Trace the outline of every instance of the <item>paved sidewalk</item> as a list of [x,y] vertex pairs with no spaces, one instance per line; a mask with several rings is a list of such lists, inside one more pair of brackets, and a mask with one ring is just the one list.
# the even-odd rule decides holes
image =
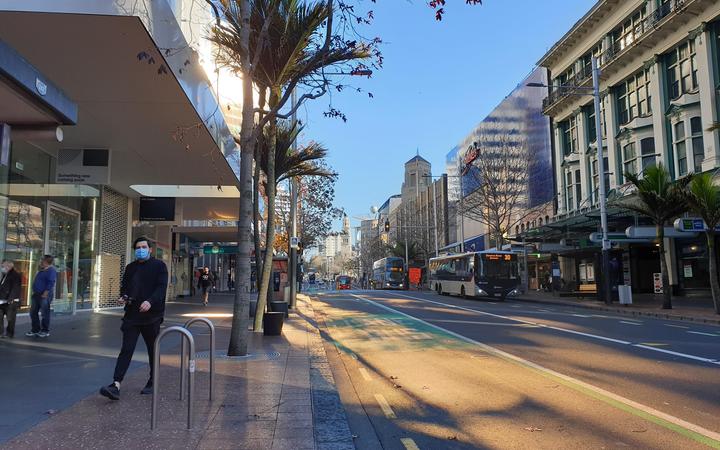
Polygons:
[[[354,448],[344,409],[339,399],[314,317],[316,317],[309,297],[299,296],[298,307],[285,322],[282,336],[268,337],[252,333],[248,357],[231,359],[216,358],[215,399],[211,403],[208,399],[208,333],[199,325],[193,330],[198,348],[193,430],[186,430],[187,403],[179,400],[179,360],[176,348],[164,351],[160,373],[160,390],[158,428],[150,431],[151,396],[141,396],[139,392],[147,378],[147,365],[130,373],[123,382],[120,401],[113,402],[97,394],[91,395],[5,443],[1,448],[14,449],[136,449],[294,449],[342,450]],[[211,317],[217,328],[217,352],[226,350],[230,330],[230,317]],[[231,296],[225,296],[222,307],[226,314],[231,311]],[[139,343],[136,355],[145,353],[143,345]],[[217,306],[213,305],[212,315],[219,315]],[[177,337],[167,338],[176,342]]]
[[720,315],[716,314],[713,308],[712,300],[707,298],[673,298],[673,309],[665,310],[661,308],[662,300],[661,295],[639,295],[633,296],[633,304],[628,306],[615,303],[608,305],[594,298],[561,297],[556,294],[545,292],[530,291],[521,296],[513,299],[517,301],[566,305],[638,316],[645,316],[720,325]]

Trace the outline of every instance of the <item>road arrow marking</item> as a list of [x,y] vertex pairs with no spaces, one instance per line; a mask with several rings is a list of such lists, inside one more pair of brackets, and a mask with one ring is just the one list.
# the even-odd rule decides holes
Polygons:
[[402,437],[401,442],[404,446],[406,450],[419,450],[419,448],[412,438],[403,438]]
[[366,368],[360,366],[359,371],[363,378],[367,381],[372,381],[372,379],[368,372]]

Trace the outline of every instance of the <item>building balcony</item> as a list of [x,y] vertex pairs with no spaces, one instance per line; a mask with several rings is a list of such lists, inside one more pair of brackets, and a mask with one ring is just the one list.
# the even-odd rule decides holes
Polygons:
[[[657,45],[660,41],[695,17],[710,4],[712,0],[666,0],[656,10],[641,21],[631,30],[618,39],[598,56],[598,62],[601,69],[601,81],[606,80],[626,66],[627,62]],[[585,93],[587,90],[579,90],[572,87],[564,87],[559,86],[551,88],[549,94],[543,101],[543,113],[552,116],[580,93]],[[591,68],[588,64],[583,66],[580,72],[567,82],[568,86],[587,87],[592,86],[592,73]]]

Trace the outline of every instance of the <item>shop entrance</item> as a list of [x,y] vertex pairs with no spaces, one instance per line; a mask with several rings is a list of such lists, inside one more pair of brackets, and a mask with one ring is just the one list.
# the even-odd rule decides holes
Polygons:
[[75,303],[77,295],[77,277],[79,262],[80,213],[76,211],[48,201],[45,232],[45,253],[54,256],[54,265],[57,271],[57,279],[53,304],[53,310],[57,313],[73,313],[75,309]]

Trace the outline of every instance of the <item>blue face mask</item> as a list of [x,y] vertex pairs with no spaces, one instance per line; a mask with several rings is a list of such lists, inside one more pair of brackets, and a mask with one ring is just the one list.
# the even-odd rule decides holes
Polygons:
[[135,255],[137,259],[141,260],[145,260],[149,258],[150,256],[150,249],[148,248],[139,248],[135,249]]

